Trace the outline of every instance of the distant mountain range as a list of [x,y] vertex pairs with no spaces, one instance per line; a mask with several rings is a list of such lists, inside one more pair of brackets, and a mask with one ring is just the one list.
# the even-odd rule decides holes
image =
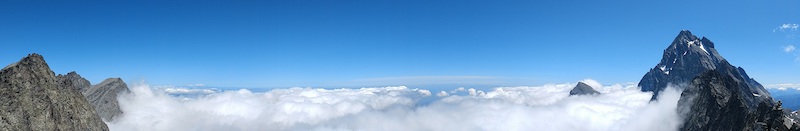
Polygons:
[[775,100],[779,100],[783,102],[783,107],[789,109],[793,110],[797,110],[800,109],[800,90],[791,89],[783,90],[772,89],[768,89],[772,95]]

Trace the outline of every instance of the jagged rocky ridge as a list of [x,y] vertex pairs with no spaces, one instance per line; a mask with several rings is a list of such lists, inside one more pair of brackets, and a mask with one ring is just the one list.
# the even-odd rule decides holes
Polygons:
[[91,86],[90,82],[87,80],[81,77],[80,75],[73,71],[74,72],[70,72],[65,75],[61,74],[57,75],[56,78],[59,81],[69,86],[70,87],[75,89],[82,93],[88,88],[85,88]]
[[105,80],[99,84],[92,86],[89,81],[79,75],[75,72],[71,72],[64,75],[58,75],[57,78],[60,81],[68,81],[74,87],[81,92],[87,101],[93,106],[97,113],[100,117],[107,121],[111,121],[117,116],[123,113],[120,109],[117,98],[118,94],[122,93],[126,93],[130,92],[127,86],[122,79],[118,78],[109,78]]
[[747,75],[743,68],[730,65],[714,48],[714,43],[704,37],[699,39],[686,30],[682,30],[679,34],[664,52],[661,62],[644,75],[639,84],[642,91],[654,91],[653,101],[669,84],[679,88],[685,88],[681,95],[678,107],[685,120],[680,130],[784,130],[795,129],[796,125],[783,112],[779,102],[775,102],[763,86]]
[[744,94],[741,92],[747,92],[746,83],[741,81],[732,74],[723,74],[724,70],[729,70],[733,68],[721,68],[716,70],[709,70],[692,80],[691,84],[684,90],[678,103],[682,103],[681,107],[688,107],[686,108],[680,108],[679,112],[688,112],[684,114],[685,120],[681,128],[683,130],[774,130],[783,131],[791,129],[797,130],[798,125],[785,115],[781,106],[771,101],[761,101],[754,107],[748,105],[746,100],[755,97],[748,94]]
[[58,79],[40,54],[30,54],[17,62],[7,66],[0,71],[0,130],[90,130],[94,131],[103,130],[108,130],[107,126],[95,112],[95,110],[77,89],[76,85],[82,85],[83,83]]
[[99,84],[92,86],[88,89],[83,92],[83,93],[86,98],[96,110],[98,114],[104,119],[108,121],[112,121],[116,117],[123,113],[120,108],[117,98],[120,93],[129,93],[130,91],[127,86],[122,79],[118,78],[108,78]]
[[[639,85],[643,91],[652,91],[654,95],[653,99],[656,99],[659,94],[670,84],[686,83],[705,71],[712,70],[722,67],[732,67],[716,50],[713,42],[705,37],[699,38],[693,35],[687,30],[683,30],[679,34],[673,41],[669,47],[665,49],[661,61],[647,73],[643,77],[640,81]],[[771,100],[772,98],[763,86],[747,75],[742,67],[736,67],[736,70],[732,70],[722,73],[729,73],[738,74],[747,85],[749,92],[754,95],[762,96],[760,100]]]
[[578,83],[570,92],[570,96],[575,95],[591,95],[600,94],[599,92],[595,90],[590,86],[582,82],[578,82]]

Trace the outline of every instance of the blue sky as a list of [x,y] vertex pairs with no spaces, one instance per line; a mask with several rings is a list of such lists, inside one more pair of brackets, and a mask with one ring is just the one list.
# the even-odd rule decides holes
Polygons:
[[181,85],[200,84],[225,87],[274,87],[307,86],[319,87],[401,85],[425,85],[450,84],[506,86],[572,82],[590,78],[606,83],[636,82],[660,60],[663,51],[681,29],[687,29],[699,36],[705,36],[715,42],[717,50],[734,65],[744,67],[750,75],[762,83],[800,83],[800,61],[796,52],[783,50],[789,45],[799,45],[797,27],[780,29],[783,24],[800,24],[800,0],[753,1],[518,1],[458,0],[430,1],[402,0],[335,1],[328,0],[224,1],[18,1],[0,1],[0,62],[11,63],[32,52],[41,53],[56,73],[77,72],[95,84],[108,77],[121,77],[129,83],[141,81],[156,85]]

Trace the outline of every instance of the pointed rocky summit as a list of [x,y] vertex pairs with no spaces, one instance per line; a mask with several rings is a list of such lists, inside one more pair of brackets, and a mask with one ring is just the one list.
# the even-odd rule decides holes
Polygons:
[[95,112],[95,111],[89,103],[74,86],[83,84],[81,83],[63,83],[63,81],[58,81],[41,55],[35,54],[30,54],[17,62],[7,66],[0,71],[0,130],[11,130],[15,131],[26,130],[82,130],[80,131],[88,130],[95,131],[108,130],[107,126]]
[[647,73],[643,77],[639,83],[642,91],[652,91],[654,95],[652,99],[656,99],[659,94],[670,84],[677,85],[687,83],[700,74],[709,70],[714,70],[718,68],[740,68],[736,70],[720,70],[727,74],[734,74],[748,85],[748,92],[755,95],[762,97],[761,100],[771,100],[771,97],[763,86],[748,76],[741,67],[735,67],[729,64],[717,51],[714,47],[714,43],[705,37],[701,38],[697,38],[689,30],[682,30],[679,34],[673,41],[669,47],[664,50],[661,61]]
[[684,89],[679,100],[678,109],[684,119],[681,129],[689,131],[698,130],[787,130],[796,128],[797,124],[784,114],[781,105],[776,103],[763,86],[747,75],[743,68],[733,66],[719,54],[710,40],[704,37],[699,39],[686,30],[682,30],[664,52],[661,61],[647,73],[643,77],[639,83],[642,91],[652,91],[654,95],[651,100],[655,100],[662,90],[671,85],[680,89]]
[[579,82],[570,92],[570,96],[575,95],[593,95],[600,94],[599,92],[595,90],[590,86],[582,82]]
[[70,72],[65,75],[59,74],[56,78],[59,82],[67,86],[68,87],[73,88],[79,91],[79,92],[83,92],[91,86],[90,82],[82,77],[80,75],[73,71],[74,72]]
[[122,113],[118,103],[117,96],[121,93],[126,93],[130,92],[127,86],[122,79],[118,78],[109,78],[105,80],[99,84],[92,86],[89,81],[79,75],[75,72],[71,72],[65,75],[59,75],[56,77],[59,82],[69,86],[67,87],[76,89],[80,91],[85,98],[93,107],[96,111],[98,115],[102,118],[107,121],[112,121],[114,118]]
[[108,78],[99,84],[92,86],[83,93],[86,97],[86,98],[96,110],[101,117],[106,120],[111,121],[118,116],[123,113],[120,108],[117,98],[119,94],[124,93],[129,93],[130,91],[127,86],[122,79],[118,78]]

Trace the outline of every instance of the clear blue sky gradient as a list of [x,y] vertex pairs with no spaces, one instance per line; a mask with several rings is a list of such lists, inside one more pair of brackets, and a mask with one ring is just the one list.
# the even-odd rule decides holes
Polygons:
[[95,84],[108,77],[121,77],[132,84],[143,80],[152,85],[177,85],[204,84],[208,86],[273,87],[305,86],[322,87],[329,86],[357,86],[436,83],[430,81],[441,81],[445,84],[463,83],[505,86],[571,82],[589,78],[605,83],[637,82],[647,71],[658,63],[663,52],[680,30],[687,29],[699,36],[706,36],[716,43],[717,50],[734,65],[744,67],[750,75],[762,83],[800,83],[800,64],[795,60],[797,56],[783,51],[785,45],[799,45],[797,38],[790,38],[796,31],[774,31],[777,27],[787,23],[800,23],[800,0],[759,1],[747,0],[725,1],[583,1],[556,0],[532,1],[457,0],[430,1],[404,0],[375,0],[353,1],[327,0],[224,1],[12,1],[0,1],[0,63],[9,64],[32,52],[41,53],[56,73],[77,72]]

